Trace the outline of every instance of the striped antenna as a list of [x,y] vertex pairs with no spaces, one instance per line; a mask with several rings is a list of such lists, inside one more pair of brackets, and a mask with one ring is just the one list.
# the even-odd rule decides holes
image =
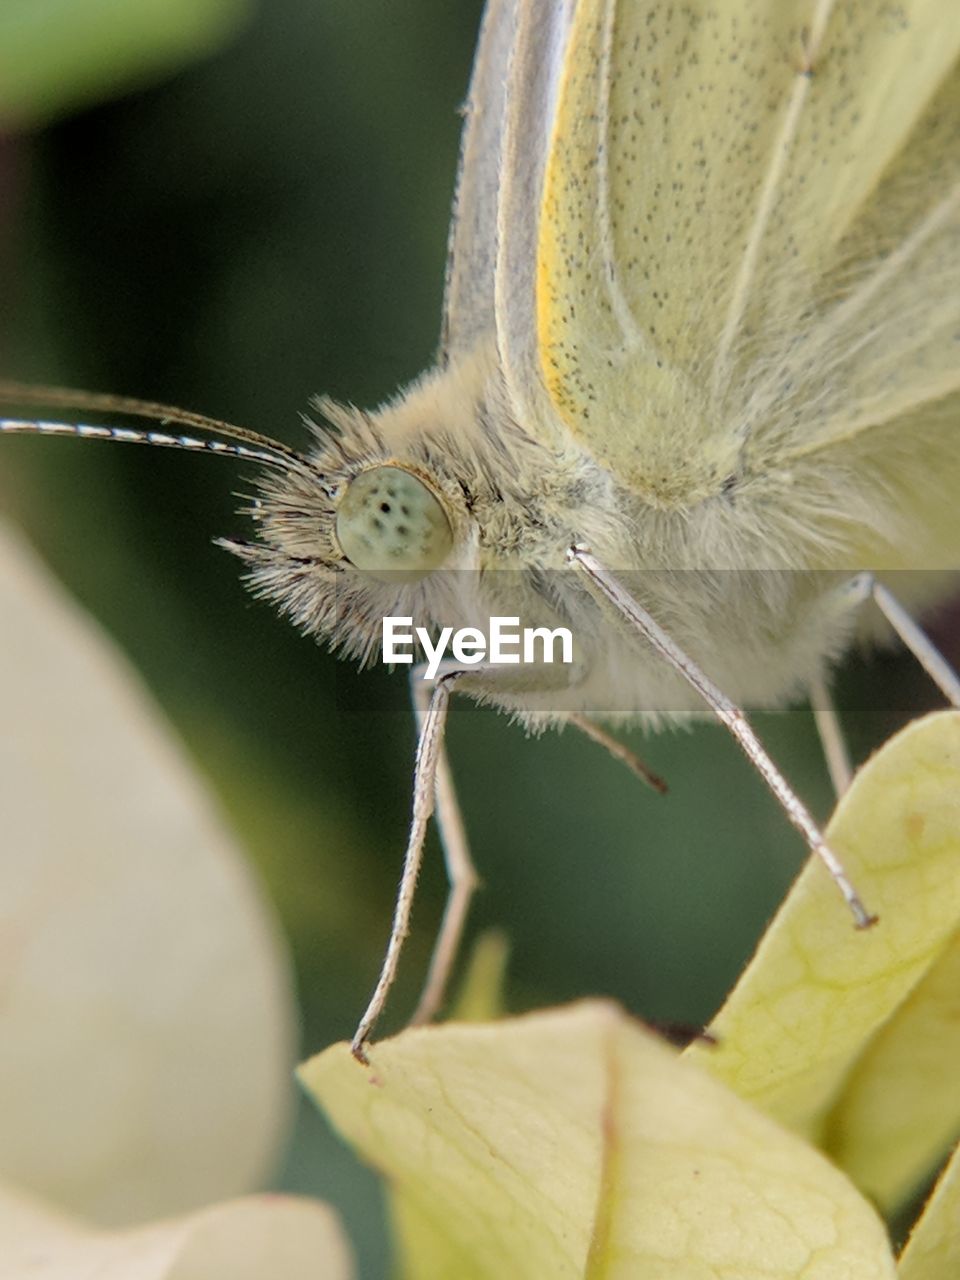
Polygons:
[[174,424],[209,433],[215,438],[210,440],[160,431],[18,418],[0,418],[0,431],[9,434],[26,434],[109,440],[218,454],[288,469],[302,465],[304,458],[292,448],[257,432],[200,414],[159,403],[112,395],[55,387],[39,386],[0,380],[0,399],[17,404],[36,404],[67,407],[73,410],[120,414],[154,420],[162,427]]
[[288,470],[290,464],[284,457],[242,445],[216,440],[204,440],[184,435],[173,435],[157,431],[147,431],[121,427],[27,419],[0,418],[0,434],[23,434],[108,440],[124,443],[149,445],[216,454],[252,461]]

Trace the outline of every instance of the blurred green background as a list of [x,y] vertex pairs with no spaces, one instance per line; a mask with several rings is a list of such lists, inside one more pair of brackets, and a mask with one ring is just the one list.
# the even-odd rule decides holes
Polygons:
[[[236,4],[78,2],[49,8],[0,0],[0,128],[0,354],[3,374],[175,402],[303,444],[298,414],[316,391],[372,407],[429,363],[438,333],[446,235],[463,101],[481,0],[268,0],[229,36]],[[414,739],[404,677],[342,665],[247,596],[233,560],[210,544],[213,535],[249,532],[236,512],[244,469],[212,459],[67,441],[4,440],[0,497],[73,591],[129,652],[214,786],[261,871],[291,939],[303,1000],[305,1053],[349,1035],[376,979],[405,838]],[[512,942],[507,1002],[515,1010],[595,993],[611,994],[646,1019],[705,1023],[740,969],[802,859],[800,844],[724,733],[712,727],[629,741],[672,786],[664,800],[573,733],[530,742],[501,716],[456,705],[449,744],[476,859],[485,881],[470,926],[501,925]],[[278,1184],[329,1198],[343,1213],[366,1278],[387,1274],[387,1243],[378,1186],[306,1107]],[[841,682],[841,708],[858,758],[934,697],[910,662],[890,657],[850,665]],[[819,815],[829,811],[829,789],[809,715],[804,709],[757,721],[778,762]],[[438,848],[432,838],[412,936],[384,1030],[401,1025],[415,998],[445,894]]]

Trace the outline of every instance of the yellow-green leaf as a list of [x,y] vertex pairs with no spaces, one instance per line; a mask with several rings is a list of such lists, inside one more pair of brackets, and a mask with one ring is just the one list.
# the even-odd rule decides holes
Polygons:
[[588,1277],[592,1280],[703,1280],[714,1275],[746,1280],[825,1280],[894,1277],[894,1263],[881,1222],[852,1184],[815,1150],[746,1103],[609,1004],[591,1002],[503,1022],[414,1029],[372,1048],[370,1068],[359,1068],[345,1045],[336,1046],[301,1067],[301,1080],[346,1137],[391,1183],[408,1280],[537,1280]]
[[452,1015],[453,1020],[463,1022],[492,1020],[504,1014],[503,988],[509,954],[509,943],[505,934],[499,929],[488,929],[480,935],[473,947]]
[[[946,1146],[960,1119],[956,1063],[957,1029],[942,1022],[957,1000],[948,987],[948,951],[960,918],[960,712],[942,712],[914,722],[885,745],[856,777],[826,832],[879,923],[868,931],[856,932],[826,871],[815,861],[806,867],[737,986],[712,1026],[719,1039],[718,1047],[691,1046],[687,1056],[777,1118],[818,1141],[827,1139],[872,1190],[901,1190],[917,1177],[919,1163]],[[884,1163],[875,1176],[867,1170],[875,1154]],[[916,1072],[909,1067],[913,1036],[922,1037],[914,1047]],[[888,1042],[874,1037],[888,1022]],[[896,1099],[884,1092],[896,1076]]]

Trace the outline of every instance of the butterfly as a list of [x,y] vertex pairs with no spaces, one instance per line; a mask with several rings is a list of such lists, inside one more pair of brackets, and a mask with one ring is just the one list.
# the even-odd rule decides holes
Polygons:
[[495,618],[513,617],[534,628],[568,627],[577,642],[572,664],[448,662],[430,681],[411,675],[419,731],[411,826],[395,914],[381,975],[352,1043],[361,1061],[397,971],[430,817],[439,823],[452,888],[416,1018],[429,1018],[441,1003],[476,881],[442,740],[453,691],[499,706],[535,729],[571,723],[625,756],[595,720],[654,724],[712,714],[726,725],[834,879],[860,928],[873,919],[804,805],[773,763],[742,708],[774,708],[811,696],[839,787],[847,770],[827,691],[830,668],[856,637],[863,603],[907,644],[951,701],[960,706],[960,683],[912,617],[951,591],[960,548],[958,417],[960,406],[960,16],[928,1],[718,0],[677,6],[638,0],[488,0],[467,101],[439,347],[433,367],[374,413],[321,399],[311,447],[303,451],[198,414],[117,398],[5,386],[7,398],[157,419],[159,429],[5,418],[0,431],[103,438],[219,454],[259,465],[258,496],[248,509],[257,537],[223,542],[243,562],[249,584],[304,631],[363,661],[379,654],[385,617],[481,631]]

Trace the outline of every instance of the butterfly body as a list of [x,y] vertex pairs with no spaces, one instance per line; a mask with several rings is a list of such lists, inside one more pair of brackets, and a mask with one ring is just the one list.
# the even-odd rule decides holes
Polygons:
[[[762,515],[767,504],[734,487],[681,510],[658,509],[624,486],[576,440],[561,449],[525,430],[513,413],[492,343],[474,359],[430,373],[375,415],[323,402],[333,431],[318,429],[318,445],[298,471],[268,478],[256,514],[262,541],[233,547],[249,565],[252,587],[276,602],[303,629],[365,659],[379,651],[383,616],[409,616],[435,633],[443,626],[485,626],[492,615],[519,617],[523,626],[569,626],[577,649],[574,665],[478,673],[465,685],[476,697],[497,703],[534,726],[563,720],[572,712],[653,722],[704,714],[699,698],[652,651],[636,642],[592,600],[566,562],[570,545],[586,542],[605,563],[619,570],[643,604],[730,695],[750,706],[775,707],[802,693],[814,671],[849,640],[855,618],[835,601],[842,573],[809,570],[811,551],[778,538],[785,510],[771,503],[779,522],[768,528]],[[414,582],[381,580],[345,564],[334,527],[338,502],[356,476],[395,464],[426,480],[452,516],[454,552],[442,570]],[[809,546],[817,546],[817,529],[810,528]]]

